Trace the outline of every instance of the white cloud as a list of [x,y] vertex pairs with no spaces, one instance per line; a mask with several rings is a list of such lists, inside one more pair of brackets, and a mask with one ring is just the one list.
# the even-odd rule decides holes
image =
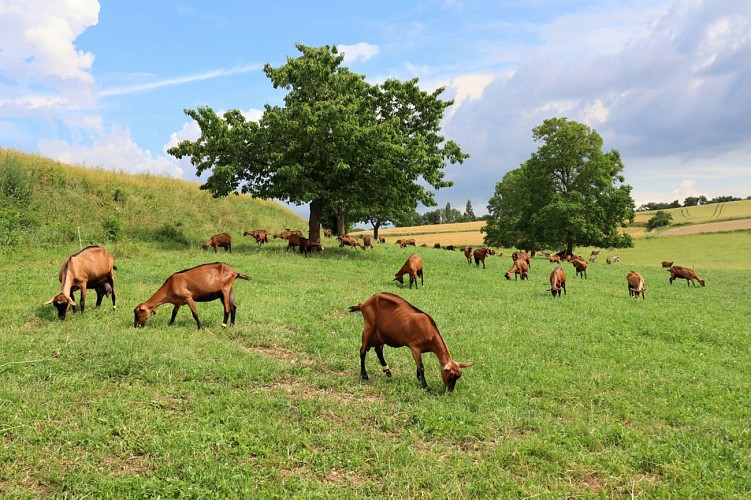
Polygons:
[[160,155],[154,155],[148,150],[141,149],[132,138],[128,128],[117,125],[113,125],[110,129],[98,134],[92,133],[89,141],[81,141],[74,144],[58,139],[48,139],[39,141],[38,148],[41,154],[60,161],[73,164],[80,164],[90,167],[98,167],[131,173],[148,173],[156,175],[164,175],[178,178],[183,176],[183,169],[178,166],[177,162],[169,157]]
[[92,53],[77,50],[74,44],[75,39],[88,28],[98,23],[99,3],[95,0],[0,0],[0,77],[13,83],[12,90],[0,104],[4,108],[24,108],[33,109],[57,107],[78,107],[92,97],[87,89],[95,83],[90,71],[95,57]]
[[344,64],[350,64],[359,60],[366,61],[379,54],[380,51],[379,46],[363,42],[362,42],[351,45],[337,45],[337,49],[342,53],[344,53]]

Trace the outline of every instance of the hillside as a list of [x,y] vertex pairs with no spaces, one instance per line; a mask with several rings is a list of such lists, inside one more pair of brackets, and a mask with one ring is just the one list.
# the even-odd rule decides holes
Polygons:
[[83,244],[93,244],[132,239],[161,242],[170,245],[190,245],[205,242],[210,235],[223,231],[239,238],[244,230],[262,228],[274,231],[289,227],[303,229],[308,225],[302,217],[276,202],[255,199],[247,195],[231,196],[215,199],[208,192],[200,190],[198,183],[160,176],[127,174],[100,169],[69,165],[34,155],[0,148],[0,245],[31,243],[38,244],[78,241],[79,233]]

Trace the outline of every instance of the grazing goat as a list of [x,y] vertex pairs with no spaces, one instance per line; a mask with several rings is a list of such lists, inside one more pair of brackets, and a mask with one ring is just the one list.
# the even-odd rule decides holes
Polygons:
[[273,238],[275,239],[279,238],[280,239],[288,239],[290,235],[296,234],[294,235],[302,236],[302,231],[298,230],[292,230],[286,229],[286,230],[274,235]]
[[687,279],[687,285],[692,284],[696,287],[694,280],[696,280],[700,283],[702,287],[705,286],[705,281],[695,273],[693,269],[688,268],[680,266],[671,266],[668,270],[671,274],[669,279],[670,285],[676,279]]
[[363,249],[365,249],[369,248],[373,249],[372,241],[370,237],[366,236],[364,236],[363,239]]
[[205,250],[209,248],[209,247],[213,247],[216,254],[219,247],[225,248],[225,250],[231,253],[231,236],[227,233],[220,233],[211,237],[209,241],[201,246]]
[[261,246],[266,243],[268,243],[268,238],[269,232],[266,230],[255,230],[251,231],[245,231],[243,236],[249,236],[247,235],[253,236],[259,246]]
[[419,275],[422,284],[424,287],[423,274],[423,264],[420,255],[413,253],[407,260],[400,270],[395,275],[394,281],[397,281],[403,285],[403,274],[409,274],[410,279],[409,284],[409,288],[411,289],[413,281],[417,289],[417,278]]
[[346,234],[338,237],[340,243],[339,247],[348,246],[355,248],[359,247],[365,250],[366,248],[362,245],[361,245],[357,239],[349,235]]
[[586,279],[587,275],[586,271],[588,266],[587,262],[581,258],[575,258],[570,261],[575,268],[577,276],[582,277]]
[[638,273],[634,271],[628,272],[627,278],[629,293],[629,295],[634,297],[638,299],[638,298],[641,293],[642,299],[645,299],[645,282],[643,277]]
[[449,245],[444,247],[443,246],[444,250],[453,251],[455,250],[455,246],[453,245]]
[[299,246],[304,238],[301,234],[290,233],[287,237],[288,245],[285,251],[290,249],[290,248],[294,251]]
[[520,260],[524,260],[529,268],[531,265],[531,256],[529,253],[525,252],[513,252],[512,255],[512,260],[515,261]]
[[409,245],[414,246],[416,246],[416,242],[415,239],[402,239],[404,240],[400,240],[400,245],[403,249],[404,248]]
[[553,255],[549,257],[549,262],[554,263],[560,263],[561,261],[561,260],[560,256],[556,255]]
[[83,315],[85,307],[86,289],[97,289],[97,307],[101,304],[102,297],[107,294],[107,286],[112,297],[113,309],[116,308],[116,296],[114,290],[114,259],[105,248],[97,246],[88,246],[79,252],[67,258],[59,272],[59,280],[61,284],[61,291],[44,304],[54,304],[58,312],[58,318],[64,320],[71,307],[75,308],[76,304],[73,298],[73,291],[80,290],[80,310]]
[[364,319],[364,326],[360,351],[361,379],[368,380],[368,375],[365,368],[365,357],[371,347],[375,349],[383,371],[389,378],[393,375],[383,356],[383,346],[387,345],[395,348],[406,346],[410,348],[417,367],[416,375],[424,389],[429,390],[425,377],[425,372],[421,357],[422,353],[433,352],[439,360],[444,387],[447,392],[452,392],[458,379],[462,376],[462,368],[470,367],[474,363],[457,363],[451,357],[449,350],[434,321],[429,315],[418,309],[402,298],[388,293],[377,293],[358,305],[349,307],[350,312],[361,312]]
[[511,275],[514,274],[515,280],[519,277],[523,280],[528,278],[528,273],[529,267],[526,261],[522,259],[516,259],[511,268],[505,274],[505,279],[510,280]]
[[333,234],[332,230],[328,229],[327,228],[324,232],[324,236],[327,238],[332,238]]
[[472,247],[462,247],[462,249],[469,265],[471,266],[472,260],[473,251]]
[[482,249],[475,249],[472,253],[476,266],[480,267],[478,266],[481,261],[484,269],[485,269],[485,261],[486,255],[490,254],[492,250],[488,248],[480,248]]
[[155,313],[157,308],[163,304],[170,303],[175,305],[168,325],[173,325],[179,309],[182,305],[188,305],[199,330],[203,327],[197,313],[196,302],[206,302],[221,299],[224,306],[224,317],[222,326],[226,328],[228,318],[232,318],[230,324],[234,324],[236,312],[233,284],[236,279],[250,280],[249,276],[238,273],[231,267],[224,263],[217,262],[209,264],[204,264],[172,274],[151,298],[137,306],[134,310],[134,327],[143,327],[149,317]]
[[566,295],[566,276],[562,266],[558,266],[554,268],[550,275],[550,282],[551,286],[550,290],[554,299],[556,296],[561,297],[561,289]]
[[378,239],[378,243],[381,244],[385,244],[386,242],[386,240],[384,236],[379,236]]
[[663,261],[662,260],[661,266],[664,268],[669,268],[673,266],[673,262]]
[[307,257],[308,253],[314,251],[319,252],[323,251],[323,247],[319,241],[311,241],[304,237],[300,237],[299,249],[300,253]]

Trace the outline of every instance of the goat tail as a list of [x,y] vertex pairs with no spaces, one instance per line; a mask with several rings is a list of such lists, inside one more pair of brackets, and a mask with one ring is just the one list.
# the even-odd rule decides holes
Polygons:
[[351,313],[361,311],[360,306],[360,304],[356,305],[354,305],[349,307],[348,310]]
[[237,274],[237,278],[245,280],[251,280],[250,276],[244,274],[238,273]]

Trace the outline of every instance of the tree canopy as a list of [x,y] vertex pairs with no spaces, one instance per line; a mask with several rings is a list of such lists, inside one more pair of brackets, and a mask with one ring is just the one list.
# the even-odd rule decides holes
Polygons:
[[634,217],[634,203],[630,195],[631,187],[623,183],[623,165],[618,150],[602,151],[603,141],[599,134],[585,125],[562,118],[550,118],[532,131],[534,140],[542,143],[538,150],[518,168],[507,173],[496,186],[494,196],[489,200],[488,209],[491,216],[485,228],[485,243],[489,245],[515,247],[530,250],[563,246],[570,253],[575,246],[623,247],[632,245],[631,238],[617,230]]
[[362,221],[378,206],[386,213],[383,217],[416,207],[418,202],[428,205],[435,204],[433,194],[425,185],[438,189],[453,184],[443,179],[446,162],[460,163],[467,157],[454,141],[445,141],[439,133],[444,110],[454,102],[440,100],[443,87],[431,93],[419,90],[417,79],[407,81],[389,80],[379,85],[370,85],[359,75],[342,66],[343,57],[334,46],[315,48],[295,44],[302,55],[277,68],[265,65],[264,70],[274,87],[287,90],[283,106],[266,105],[260,122],[247,121],[239,110],[229,110],[220,117],[209,106],[185,111],[200,127],[201,135],[196,141],[184,141],[167,151],[178,158],[189,156],[198,174],[211,169],[211,174],[202,188],[210,190],[215,197],[239,191],[263,198],[274,198],[297,204],[310,203],[309,238],[320,240],[321,209],[328,206],[337,215],[339,230],[343,231],[345,215],[354,214]]

